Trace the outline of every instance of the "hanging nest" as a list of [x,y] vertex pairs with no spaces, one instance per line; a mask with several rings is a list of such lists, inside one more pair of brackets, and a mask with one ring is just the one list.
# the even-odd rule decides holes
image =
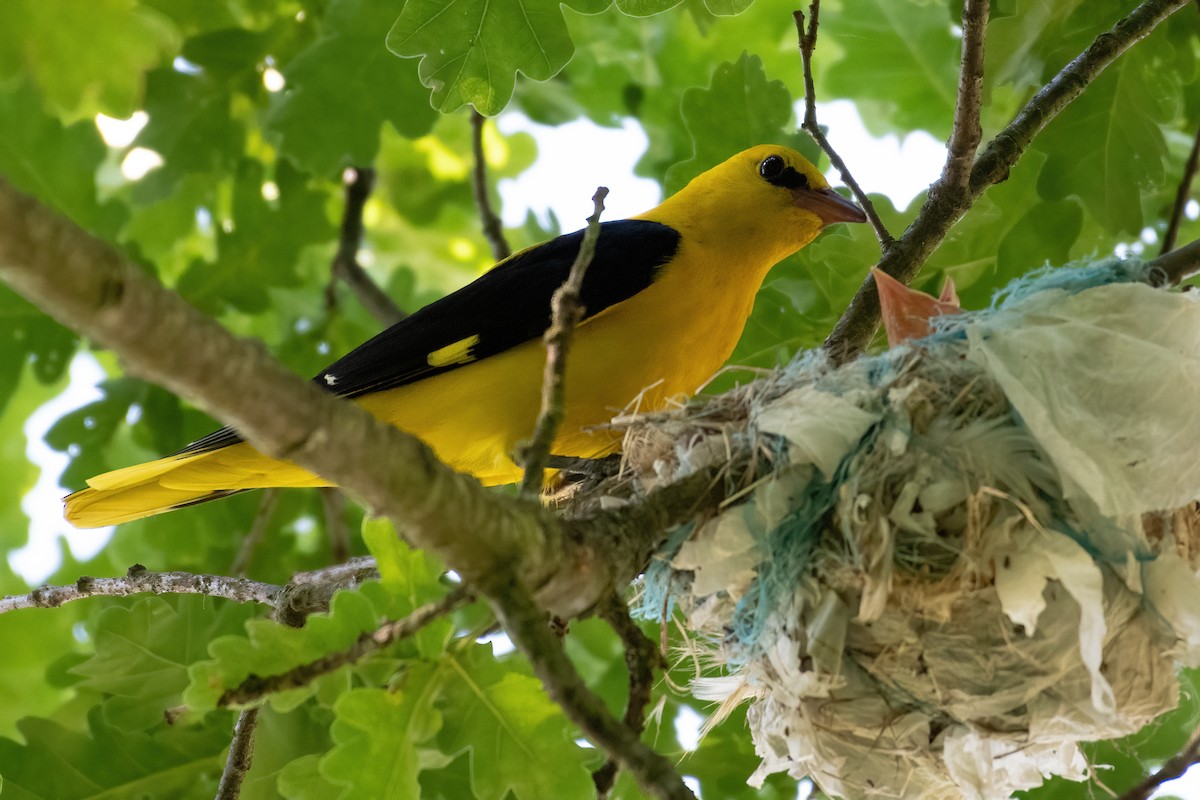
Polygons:
[[1200,518],[1195,501],[1200,495],[1200,412],[1200,308],[1189,295],[1150,288],[1140,262],[1110,262],[1043,272],[1014,284],[989,310],[942,318],[934,336],[834,369],[816,354],[709,404],[630,423],[626,445],[626,486],[643,492],[720,463],[739,463],[740,489],[720,512],[681,528],[645,575],[641,606],[647,616],[681,613],[694,647],[719,664],[723,675],[695,680],[695,696],[723,703],[717,715],[750,700],[749,725],[761,763],[750,784],[778,771],[812,779],[830,795],[858,798],[1005,798],[1054,774],[1081,781],[1091,774],[1077,743],[1131,734],[1178,703],[1177,667],[1200,664]]

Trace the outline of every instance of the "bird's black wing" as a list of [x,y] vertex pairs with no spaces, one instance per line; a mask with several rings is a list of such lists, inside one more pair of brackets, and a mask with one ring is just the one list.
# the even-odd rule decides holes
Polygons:
[[[551,294],[565,282],[583,239],[582,230],[530,248],[513,255],[470,284],[422,308],[345,355],[312,379],[322,388],[336,395],[351,398],[405,385],[505,351],[542,335],[549,326]],[[635,295],[653,282],[659,269],[675,255],[681,235],[664,224],[640,220],[623,220],[602,223],[596,251],[585,275],[581,293],[585,319]],[[227,427],[191,444],[176,455],[190,455],[213,450],[243,441],[237,433]]]

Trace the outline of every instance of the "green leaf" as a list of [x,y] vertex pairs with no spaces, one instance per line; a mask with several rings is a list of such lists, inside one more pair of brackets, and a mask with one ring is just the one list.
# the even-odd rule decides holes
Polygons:
[[46,315],[5,286],[0,286],[0,383],[0,411],[4,410],[16,390],[21,387],[26,364],[30,365],[33,376],[42,384],[56,383],[64,375],[77,346],[77,336]]
[[[436,557],[425,551],[412,548],[403,541],[389,520],[378,517],[367,517],[363,519],[362,536],[369,550],[376,559],[382,587],[394,598],[400,599],[402,614],[433,602],[446,593],[439,580],[445,569]],[[444,618],[432,622],[414,635],[413,639],[422,658],[432,659],[441,654],[453,633],[453,622]]]
[[685,124],[693,140],[694,149],[692,158],[672,166],[666,173],[664,187],[667,193],[673,193],[702,172],[722,162],[738,151],[763,143],[779,143],[799,150],[816,162],[819,152],[808,136],[786,131],[792,119],[792,97],[782,82],[768,80],[759,57],[743,53],[736,63],[724,63],[718,66],[707,89],[690,89],[684,93],[681,108]]
[[740,14],[749,8],[754,2],[754,0],[705,0],[705,5],[710,12],[717,16],[734,16]]
[[277,164],[274,182],[280,195],[277,203],[263,198],[263,185],[266,180],[261,163],[247,159],[241,162],[234,184],[233,213],[217,234],[218,258],[213,264],[195,260],[180,279],[176,288],[190,301],[205,310],[216,311],[229,304],[243,311],[260,312],[268,307],[268,287],[293,285],[298,282],[297,263],[301,249],[307,245],[332,239],[334,229],[325,212],[326,193],[310,186],[306,177],[285,161]]
[[1014,0],[1012,9],[1007,11],[993,11],[987,32],[985,74],[990,77],[985,87],[1006,84],[1011,84],[1023,88],[1040,85],[1063,65],[1059,64],[1052,66],[1047,62],[1061,44],[1063,36],[1063,25],[1084,0]]
[[[418,73],[423,84],[432,90],[432,107],[447,113],[469,103],[486,116],[499,113],[511,99],[517,71],[534,80],[547,80],[559,72],[575,53],[558,0],[513,0],[507,3],[493,3],[486,0],[409,0],[387,36],[387,47],[400,57],[421,57]],[[608,0],[568,0],[561,4],[583,13],[595,13],[608,6]]]
[[[223,752],[228,745],[230,725],[216,724],[200,730],[165,727],[153,733],[126,733],[108,726],[93,711],[86,734],[70,730],[54,721],[30,717],[17,724],[24,743],[0,738],[0,772],[4,777],[4,800],[98,800],[102,798],[136,798],[140,800],[190,800],[214,796],[215,778],[224,763]],[[228,720],[229,715],[221,715],[220,721]]]
[[615,0],[615,7],[624,14],[637,17],[651,16],[670,9],[680,4],[684,0]]
[[108,151],[93,122],[79,122],[66,126],[44,112],[39,95],[26,83],[19,81],[13,88],[0,92],[0,128],[5,132],[0,138],[0,172],[19,189],[34,195],[92,232],[110,239],[122,223],[126,212],[116,203],[100,203],[97,198],[95,175]]
[[164,17],[130,0],[92,0],[82,3],[71,0],[6,0],[0,7],[0,80],[26,70],[50,104],[66,119],[90,118],[97,112],[124,119],[137,110],[141,97],[144,72],[174,54],[179,46],[177,30]]
[[47,678],[48,671],[59,654],[69,650],[73,645],[72,629],[78,614],[57,608],[65,613],[43,613],[42,609],[27,610],[0,615],[0,641],[4,641],[6,657],[0,663],[0,736],[14,736],[19,718],[36,715],[50,715],[67,697],[61,687],[53,685]]
[[[190,684],[184,696],[188,705],[200,709],[213,708],[221,694],[252,675],[264,677],[279,674],[332,653],[346,650],[363,634],[376,630],[385,620],[402,618],[419,606],[435,599],[445,592],[438,587],[438,572],[429,556],[400,547],[386,569],[388,577],[384,582],[367,582],[353,591],[343,590],[333,596],[330,613],[309,615],[303,628],[290,628],[266,619],[252,619],[245,624],[245,634],[219,637],[209,645],[210,660],[200,661],[189,670]],[[446,620],[434,622],[414,638],[394,644],[390,652],[408,661],[425,654],[438,655],[453,626]],[[325,686],[343,685],[346,677],[333,673],[313,684],[272,696],[272,702],[278,710],[292,709]]]
[[331,733],[337,746],[320,761],[321,774],[333,784],[348,787],[340,796],[346,800],[416,800],[421,797],[419,775],[422,770],[445,766],[451,759],[429,743],[441,727],[441,717],[434,705],[440,692],[433,665],[416,665],[404,674],[401,684],[393,690],[359,689],[344,693],[334,706],[336,716]]
[[165,709],[179,705],[181,692],[187,685],[187,666],[205,656],[207,643],[218,633],[239,629],[247,617],[256,612],[256,607],[192,596],[142,598],[129,607],[113,605],[101,612],[93,627],[95,654],[68,670],[83,679],[76,684],[77,689],[95,691],[106,697],[103,707],[105,723],[125,731],[143,731],[161,723]]
[[334,785],[325,778],[319,767],[322,756],[317,753],[295,759],[281,770],[278,779],[278,792],[286,800],[342,800],[344,787]]
[[538,681],[491,657],[489,648],[478,645],[461,656],[449,655],[444,664],[444,724],[438,740],[446,753],[454,754],[471,749],[472,787],[478,800],[501,800],[509,790],[519,800],[540,800],[544,798],[583,798],[593,796],[594,790],[586,763],[586,752],[572,741],[577,734],[558,706],[551,702]]
[[1177,114],[1181,105],[1180,87],[1170,71],[1163,69],[1164,51],[1140,44],[1111,66],[1036,139],[1033,146],[1049,156],[1038,184],[1039,191],[1047,200],[1058,200],[1077,195],[1091,214],[1112,233],[1138,234],[1145,224],[1139,195],[1147,188],[1164,180],[1167,149],[1160,124]]
[[156,151],[164,158],[164,168],[172,175],[233,167],[241,154],[245,134],[242,126],[230,113],[231,95],[227,86],[206,72],[191,74],[164,68],[150,72],[147,77],[145,109],[150,119],[137,137],[137,145]]
[[875,133],[924,129],[941,139],[949,135],[956,93],[960,40],[951,35],[950,24],[959,22],[942,3],[930,3],[919,0],[845,0],[841,7],[824,8],[821,17],[821,41],[834,43],[842,50],[842,57],[831,65],[820,64],[818,95],[820,99],[853,98],[864,112],[864,122]]
[[[281,795],[288,798],[305,797],[322,800],[330,800],[338,796],[338,789],[324,781],[317,772],[317,762],[332,744],[329,733],[331,715],[328,709],[311,704],[288,713],[281,713],[270,707],[260,708],[255,737],[254,756],[251,767],[244,779],[238,800],[279,800]],[[295,780],[302,776],[308,785],[302,791],[295,788]]]
[[[341,591],[334,595],[329,613],[309,616],[303,628],[290,628],[266,619],[251,619],[245,625],[245,635],[228,635],[212,640],[208,649],[211,659],[194,663],[189,669],[190,682],[184,694],[184,702],[196,710],[215,709],[217,701],[225,690],[235,687],[251,675],[264,677],[278,674],[331,653],[348,649],[361,634],[377,629],[382,620],[375,603],[368,599],[368,594],[378,595],[378,586],[369,584],[358,591]],[[294,708],[313,694],[318,688],[311,684],[273,696],[272,701],[279,711]]]
[[[387,51],[384,41],[395,14],[393,5],[377,0],[333,0],[328,9],[322,36],[282,68],[287,87],[276,98],[264,125],[279,138],[281,152],[307,171],[317,175],[331,175],[340,167],[372,164],[379,149],[381,125],[387,120],[404,136],[414,138],[427,134],[438,116],[425,99],[426,92],[417,76],[417,63],[399,59]],[[349,80],[339,66],[353,63],[354,75]]]

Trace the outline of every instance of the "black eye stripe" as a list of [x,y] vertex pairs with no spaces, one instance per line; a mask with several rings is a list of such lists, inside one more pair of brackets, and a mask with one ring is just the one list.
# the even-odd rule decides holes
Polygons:
[[759,164],[759,174],[771,184],[785,188],[808,188],[808,178],[793,167],[787,164],[783,158],[777,155],[770,155]]

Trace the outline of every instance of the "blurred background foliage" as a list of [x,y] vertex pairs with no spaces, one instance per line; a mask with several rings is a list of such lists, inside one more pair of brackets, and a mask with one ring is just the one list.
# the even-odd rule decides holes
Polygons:
[[[790,0],[524,0],[89,0],[5,0],[0,10],[0,174],[111,243],[234,332],[258,338],[289,367],[309,375],[380,329],[342,284],[326,302],[347,167],[374,166],[380,179],[366,207],[362,261],[401,308],[411,311],[477,277],[493,263],[472,196],[471,105],[487,115],[519,113],[551,127],[583,118],[601,127],[640,126],[649,141],[635,171],[670,190],[746,146],[766,141],[792,144],[816,159],[817,150],[795,130],[802,83]],[[0,616],[0,771],[4,798],[212,797],[234,717],[215,708],[216,689],[253,672],[269,674],[346,645],[358,634],[448,590],[439,567],[370,522],[350,547],[381,559],[381,581],[338,596],[330,613],[295,631],[265,622],[257,609],[194,596],[99,600]],[[474,640],[490,620],[474,607],[377,657],[268,702],[244,798],[568,798],[589,796],[588,772],[599,760],[544,695],[521,659]],[[1112,253],[1156,252],[1199,120],[1197,9],[1185,7],[1107,71],[1045,131],[1006,181],[989,190],[931,259],[918,284],[931,289],[952,275],[967,307],[986,305],[996,287],[1037,266]],[[0,543],[11,557],[0,564],[0,589],[14,595],[48,574],[10,565],[37,521],[54,528],[58,505],[21,503],[44,467],[30,458],[29,417],[68,389],[71,364],[92,358],[101,377],[94,399],[75,402],[50,425],[44,444],[68,456],[60,484],[75,490],[92,474],[172,451],[216,424],[187,403],[122,371],[120,365],[0,286]],[[931,0],[827,0],[816,59],[818,98],[851,101],[873,135],[948,134],[956,82],[961,4]],[[772,367],[822,340],[879,252],[868,226],[840,226],[771,273],[733,362],[748,367]],[[1136,4],[1130,0],[993,0],[987,52],[985,139],[998,131],[1043,83]],[[130,565],[228,574],[262,499],[243,496],[120,527],[100,550],[77,558],[60,537],[52,582],[123,573]],[[744,786],[757,762],[737,712],[696,746],[675,722],[708,710],[664,683],[646,737],[678,761],[706,798],[793,798],[810,788],[774,775],[761,793]],[[314,491],[284,491],[249,565],[249,577],[272,582],[331,563],[326,509]],[[1196,725],[1196,694],[1188,674],[1185,704],[1153,730],[1090,750],[1116,791],[1174,752]],[[575,623],[566,643],[589,682],[619,711],[627,682],[620,647],[606,625]],[[499,206],[498,183],[536,164],[539,144],[529,133],[504,134],[488,121],[484,138],[491,200]],[[559,232],[559,220],[531,214],[505,234],[516,249]],[[136,114],[147,120],[131,141],[105,140],[96,116],[126,119]],[[897,235],[915,214],[879,194],[878,211]],[[1031,796],[1092,797],[1097,788],[1057,782]],[[680,688],[704,666],[678,657],[669,676]],[[1200,237],[1196,200],[1192,200],[1179,241]],[[337,511],[339,525],[358,531],[363,513],[351,504]],[[162,713],[185,702],[191,711],[172,727]],[[557,182],[586,198],[592,190],[562,173]],[[622,777],[616,796],[639,796]]]

